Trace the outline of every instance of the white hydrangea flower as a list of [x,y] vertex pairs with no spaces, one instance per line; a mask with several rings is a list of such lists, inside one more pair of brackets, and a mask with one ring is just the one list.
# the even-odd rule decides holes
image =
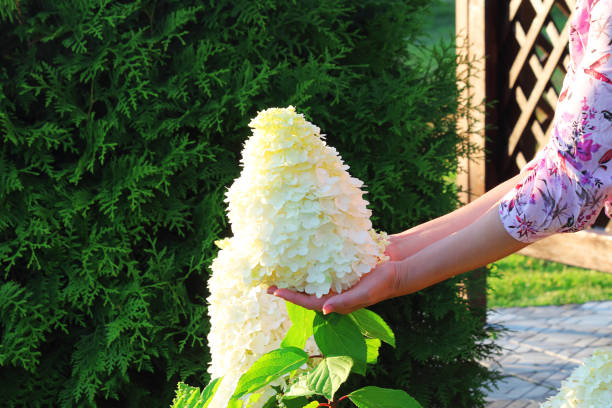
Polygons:
[[597,351],[572,373],[568,379],[563,382],[559,393],[542,404],[539,408],[612,408],[612,349],[604,349]]
[[[210,407],[225,407],[235,388],[240,377],[262,355],[278,348],[291,325],[287,312],[285,302],[281,299],[267,294],[265,286],[245,286],[241,277],[235,272],[248,267],[248,263],[239,247],[235,246],[235,240],[231,238],[220,241],[216,244],[221,248],[211,267],[213,272],[208,284],[210,295],[208,299],[211,328],[208,338],[212,359],[208,370],[212,378],[224,377],[211,403]],[[258,400],[246,406],[250,408],[259,408],[275,393],[271,385],[256,393],[261,394]],[[304,349],[311,355],[321,354],[312,338]],[[282,385],[282,379],[273,384]],[[246,401],[251,396],[245,396]]]
[[[228,214],[234,236],[216,243],[221,249],[211,267],[213,273],[208,283],[210,294],[208,299],[211,328],[208,338],[212,359],[209,369],[212,378],[223,378],[210,407],[226,407],[240,377],[260,356],[279,347],[291,324],[284,301],[266,293],[267,286],[272,284],[321,296],[332,290],[340,292],[350,287],[379,262],[385,259],[386,234],[374,232],[370,221],[371,211],[366,208],[368,202],[363,199],[362,182],[350,176],[336,150],[325,143],[319,129],[290,107],[285,109],[273,108],[261,112],[250,123],[254,134],[246,141],[242,154],[243,170],[227,192]],[[257,392],[260,398],[247,404],[247,408],[260,408],[274,393],[271,385]],[[311,355],[321,354],[311,337],[304,348]],[[283,385],[284,379],[280,379],[273,385]]]
[[384,256],[387,235],[374,232],[370,220],[371,212],[367,207],[368,202],[363,198],[362,181],[350,176],[345,165],[335,149],[325,143],[318,127],[308,122],[290,106],[289,108],[272,108],[261,112],[250,123],[254,134],[246,141],[242,154],[243,171],[227,191],[228,215],[236,241],[245,253],[250,267],[240,269],[247,285],[262,283],[322,296],[332,290],[340,292],[354,285],[362,275],[370,271]]

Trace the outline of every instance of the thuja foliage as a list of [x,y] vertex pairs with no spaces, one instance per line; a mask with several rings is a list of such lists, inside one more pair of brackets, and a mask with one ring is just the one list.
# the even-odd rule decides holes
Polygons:
[[[204,1],[0,0],[0,393],[6,406],[117,406],[156,406],[170,401],[179,379],[200,387],[208,383],[206,336],[208,328],[205,302],[208,267],[215,254],[213,241],[230,233],[224,216],[223,193],[239,172],[238,159],[241,145],[248,135],[248,120],[265,107],[294,105],[322,128],[351,168],[351,174],[367,182],[375,227],[392,233],[444,213],[457,206],[451,176],[464,145],[454,129],[458,110],[454,54],[443,46],[424,54],[414,46],[422,32],[420,20],[430,0]],[[381,363],[367,381],[387,388],[400,387],[428,407],[475,407],[483,404],[479,386],[492,375],[475,360],[491,353],[494,348],[478,343],[489,334],[462,299],[456,280],[375,308],[397,332],[397,349],[381,353]]]

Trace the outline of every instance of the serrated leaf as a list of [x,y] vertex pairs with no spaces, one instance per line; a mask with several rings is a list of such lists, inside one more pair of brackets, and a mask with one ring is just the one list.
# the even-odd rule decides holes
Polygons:
[[357,390],[348,395],[349,399],[359,408],[423,408],[417,401],[402,390],[381,388],[372,386],[368,386]]
[[220,377],[211,381],[201,393],[199,388],[190,386],[184,383],[180,382],[177,387],[176,396],[173,401],[171,408],[204,408],[208,407],[220,383]]
[[316,393],[324,396],[329,400],[333,400],[335,393],[338,389],[347,379],[353,365],[353,361],[350,357],[342,356],[335,356],[323,359],[318,365],[307,377],[307,383],[311,389],[315,390]]
[[173,400],[171,408],[189,408],[196,407],[201,394],[199,389],[195,387],[190,386],[184,383],[178,383],[175,397]]
[[315,394],[315,391],[309,387],[308,382],[306,378],[308,374],[307,373],[298,377],[295,381],[284,394],[287,397],[296,397],[303,396],[307,397]]
[[346,356],[336,356],[323,359],[313,370],[306,374],[301,376],[289,389],[285,396],[310,396],[315,394],[325,396],[328,400],[332,400],[335,393],[342,383],[344,383],[350,373],[353,362],[351,358]]
[[379,354],[379,349],[381,345],[381,340],[374,338],[365,339],[367,348],[367,364],[376,364]]
[[266,385],[277,378],[298,368],[308,361],[309,357],[307,353],[300,349],[293,347],[288,347],[275,350],[263,355],[243,374],[239,380],[232,398],[239,398],[256,390]]
[[353,358],[353,371],[360,374],[364,375],[366,366],[367,354],[367,349],[365,341],[359,329],[352,319],[348,316],[335,313],[327,315],[317,312],[314,320],[313,327],[314,337],[317,344],[324,356],[347,356]]
[[367,309],[360,309],[348,314],[357,325],[363,335],[372,338],[377,338],[389,344],[393,347],[395,347],[395,336],[393,332],[386,322],[377,314]]
[[313,321],[315,314],[315,312],[289,302],[285,302],[288,314],[292,323],[292,325],[286,335],[281,344],[281,347],[296,347],[302,349],[305,347],[306,341],[313,335]]

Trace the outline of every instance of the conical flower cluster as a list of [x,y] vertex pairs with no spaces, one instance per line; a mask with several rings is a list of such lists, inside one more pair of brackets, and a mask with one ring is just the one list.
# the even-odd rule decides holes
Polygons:
[[567,380],[563,381],[559,394],[542,404],[540,408],[608,408],[612,407],[612,349],[605,349],[597,351],[580,366],[576,368]]
[[[212,378],[223,378],[210,407],[226,407],[240,377],[260,356],[279,347],[291,324],[284,301],[266,293],[267,286],[272,284],[322,296],[332,289],[339,292],[350,287],[383,258],[387,235],[374,232],[369,218],[371,214],[361,190],[362,182],[350,176],[335,149],[326,145],[318,129],[289,107],[285,109],[272,108],[262,112],[250,123],[254,133],[245,143],[242,161],[244,170],[227,192],[228,212],[234,236],[216,243],[221,249],[211,267],[213,273],[208,283],[210,294],[208,299],[211,328],[208,338],[212,359],[209,369]],[[261,407],[273,392],[271,386],[257,392],[257,400],[246,405],[250,408]],[[320,354],[312,337],[304,348],[311,355]]]
[[[232,245],[232,240],[227,239],[217,243],[221,249],[212,266],[213,273],[208,283],[210,294],[208,312],[210,316],[211,328],[208,338],[212,359],[209,369],[212,378],[224,377],[209,407],[226,407],[241,375],[262,355],[279,347],[291,324],[284,302],[280,299],[267,294],[262,284],[251,287],[244,285],[241,277],[231,273],[248,265],[240,250]],[[259,399],[249,407],[261,407],[274,392],[270,386],[259,392]]]
[[345,165],[335,149],[326,144],[318,127],[305,120],[293,107],[283,109],[271,108],[259,113],[250,123],[254,133],[246,142],[242,154],[243,171],[227,192],[228,214],[236,242],[246,253],[250,267],[240,270],[247,284],[268,284],[322,296],[331,290],[341,292],[354,284],[383,258],[386,236],[375,232],[370,221],[371,211],[366,207],[368,202],[363,199],[362,181],[350,176]]

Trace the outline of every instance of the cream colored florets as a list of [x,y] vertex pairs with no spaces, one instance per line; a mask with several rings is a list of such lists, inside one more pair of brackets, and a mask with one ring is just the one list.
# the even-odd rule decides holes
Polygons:
[[[348,174],[347,169],[335,149],[326,145],[319,129],[290,107],[285,109],[273,108],[261,112],[250,123],[254,134],[246,141],[242,154],[243,171],[227,191],[228,214],[234,236],[217,242],[220,250],[211,267],[212,275],[208,283],[210,294],[208,299],[211,328],[208,338],[212,359],[209,369],[212,378],[224,377],[210,407],[225,407],[240,377],[260,356],[279,347],[291,324],[283,300],[266,294],[267,285],[275,285],[321,296],[332,290],[339,292],[350,287],[381,260],[385,259],[386,234],[372,230],[367,202],[363,199],[362,182]],[[250,408],[259,408],[273,393],[272,387],[257,391],[260,399],[244,406]],[[304,348],[311,355],[321,354],[311,337]],[[280,379],[274,384],[282,386],[284,379]]]
[[247,284],[270,284],[321,296],[332,290],[340,292],[352,286],[384,257],[385,235],[374,232],[370,220],[371,212],[367,207],[368,202],[363,199],[362,181],[350,176],[348,169],[334,148],[327,145],[323,139],[319,128],[305,120],[293,107],[283,109],[273,108],[261,112],[250,123],[254,134],[246,141],[242,154],[243,171],[227,192],[228,214],[235,240],[246,251],[250,266],[241,270]]
[[[210,294],[208,299],[211,328],[208,339],[212,359],[208,370],[212,378],[224,377],[209,407],[225,407],[234,390],[239,379],[260,356],[279,347],[291,324],[284,300],[267,294],[264,285],[246,286],[240,277],[236,278],[233,272],[248,266],[242,250],[234,245],[231,238],[216,243],[221,249],[212,265],[213,274],[208,282]],[[249,408],[259,408],[275,393],[271,385],[257,392],[258,400],[245,406]],[[311,355],[321,354],[312,338],[307,343],[305,350]],[[282,385],[284,380],[280,379],[272,385]],[[246,400],[254,397],[249,395]]]
[[540,408],[608,408],[612,407],[612,349],[598,350],[580,366],[576,368],[567,380],[563,381],[559,394],[542,404]]

